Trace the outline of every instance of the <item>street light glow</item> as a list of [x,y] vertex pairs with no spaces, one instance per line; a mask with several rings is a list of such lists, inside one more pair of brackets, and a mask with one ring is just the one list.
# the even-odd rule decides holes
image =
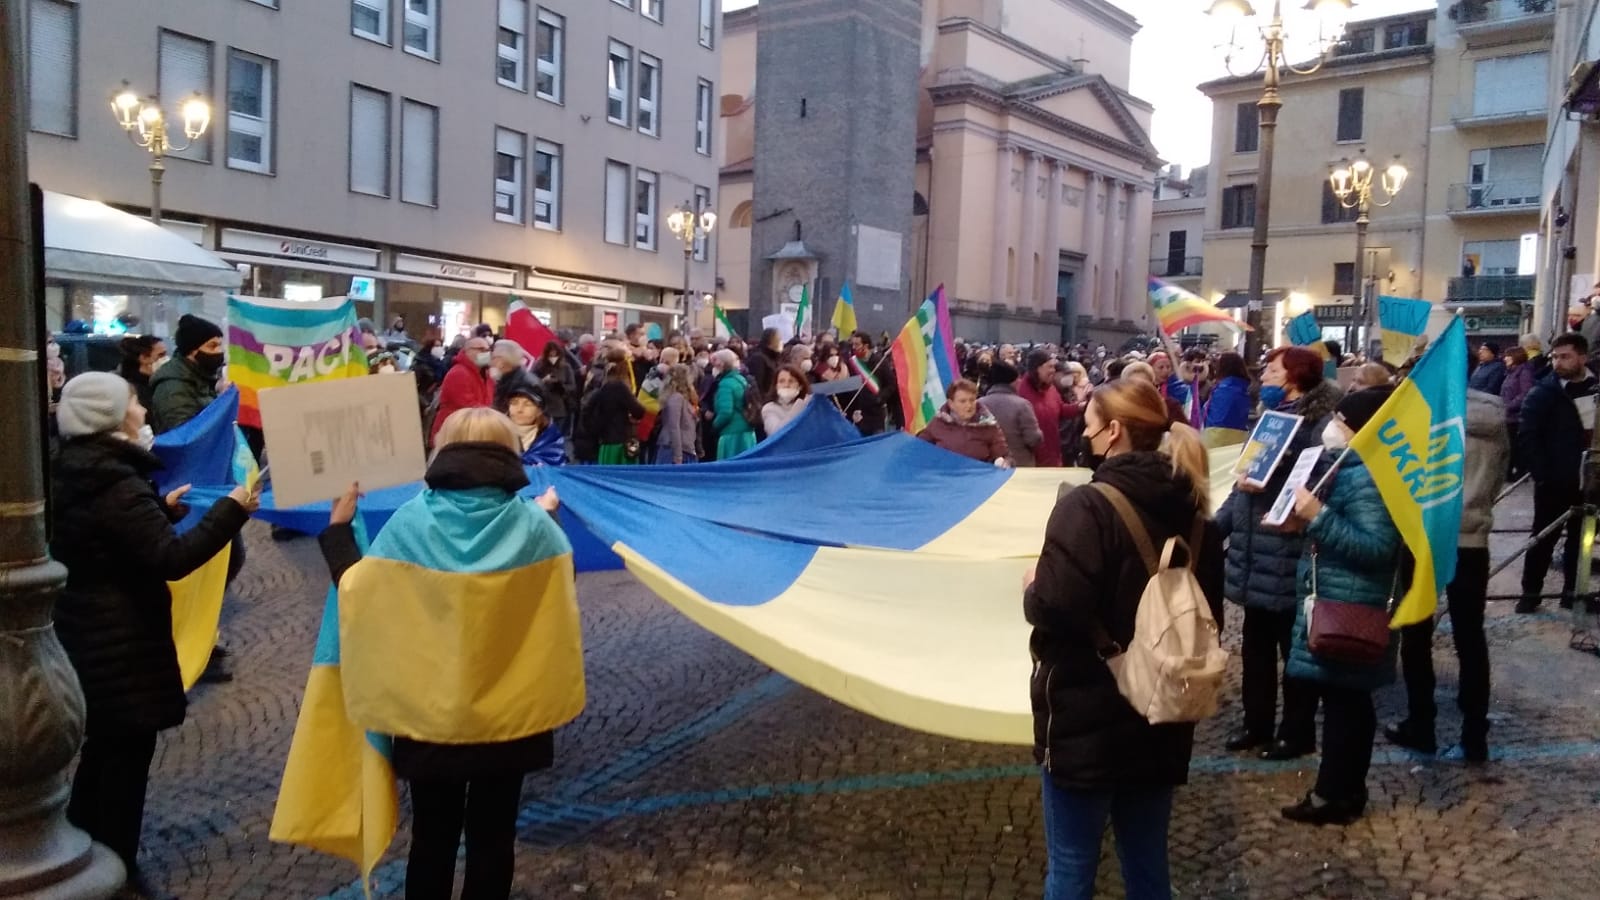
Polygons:
[[1252,18],[1257,15],[1256,10],[1247,0],[1215,0],[1205,13],[1221,20],[1235,20]]

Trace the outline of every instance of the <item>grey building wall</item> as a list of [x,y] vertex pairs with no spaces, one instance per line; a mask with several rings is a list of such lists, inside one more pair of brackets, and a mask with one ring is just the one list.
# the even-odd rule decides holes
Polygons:
[[[860,327],[873,333],[898,330],[919,298],[909,297],[917,101],[921,32],[921,4],[916,0],[762,0],[758,28],[751,290],[752,322],[775,311],[770,256],[796,237],[797,222],[805,243],[820,256],[819,320],[825,322],[842,283],[851,282]],[[900,234],[899,285],[876,287],[861,283],[860,272],[880,268],[858,258],[857,229],[863,225]]]

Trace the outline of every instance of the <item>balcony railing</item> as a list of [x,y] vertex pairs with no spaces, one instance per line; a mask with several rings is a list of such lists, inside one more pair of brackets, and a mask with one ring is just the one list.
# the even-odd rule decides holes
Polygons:
[[1505,22],[1510,22],[1552,14],[1556,7],[1556,0],[1461,0],[1449,8],[1448,14],[1459,26],[1471,26]]
[[1516,302],[1531,301],[1534,297],[1535,277],[1518,275],[1481,275],[1451,278],[1447,285],[1447,302]]
[[1197,277],[1203,275],[1203,257],[1198,256],[1190,257],[1174,257],[1162,256],[1151,259],[1150,266],[1150,274],[1159,277],[1167,278],[1188,277]]
[[1537,210],[1541,204],[1542,181],[1537,178],[1516,178],[1477,183],[1452,184],[1446,210],[1451,213],[1486,213]]
[[1521,124],[1533,121],[1543,122],[1549,115],[1549,108],[1542,98],[1530,98],[1517,105],[1526,107],[1522,109],[1483,110],[1478,107],[1473,96],[1459,96],[1451,104],[1451,121],[1459,128],[1480,128],[1511,124]]

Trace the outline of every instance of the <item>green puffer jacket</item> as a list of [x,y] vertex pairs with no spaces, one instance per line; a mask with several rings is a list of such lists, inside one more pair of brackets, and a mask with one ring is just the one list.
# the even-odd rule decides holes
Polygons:
[[[1396,586],[1395,575],[1401,560],[1402,541],[1369,471],[1354,453],[1347,454],[1333,478],[1323,508],[1306,529],[1305,548],[1296,573],[1301,601],[1297,607],[1290,657],[1286,669],[1288,676],[1351,689],[1373,690],[1394,681],[1397,635],[1391,634],[1388,654],[1381,663],[1363,665],[1332,661],[1314,655],[1309,649],[1304,599],[1312,593],[1311,569],[1313,548],[1317,554],[1317,592],[1320,599],[1386,608]],[[1311,480],[1314,485],[1338,454],[1328,450]]]
[[150,385],[152,406],[149,411],[149,423],[155,433],[160,434],[177,428],[192,419],[217,398],[215,380],[203,374],[196,363],[187,358],[174,356],[152,376]]

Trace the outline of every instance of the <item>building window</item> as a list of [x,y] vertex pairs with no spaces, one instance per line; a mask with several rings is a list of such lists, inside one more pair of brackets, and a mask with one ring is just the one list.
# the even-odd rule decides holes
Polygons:
[[351,0],[351,30],[353,35],[388,45],[389,39],[390,0]]
[[658,174],[640,169],[636,170],[634,211],[635,215],[634,243],[640,250],[656,251],[658,184]]
[[697,86],[696,115],[695,148],[698,153],[710,156],[712,147],[712,119],[713,85],[708,80],[700,79]]
[[402,202],[431,206],[437,206],[438,107],[407,99],[402,102],[400,157],[401,168],[400,197]]
[[1250,227],[1254,225],[1256,201],[1256,186],[1252,184],[1229,187],[1224,190],[1222,196],[1221,227],[1225,229]]
[[630,194],[629,190],[630,174],[627,164],[607,160],[605,175],[605,210],[604,229],[606,242],[621,245],[628,245],[628,222],[630,206]]
[[527,25],[527,0],[500,0],[497,39],[496,77],[499,84],[519,90],[525,90],[526,39]]
[[1359,209],[1348,207],[1340,202],[1331,185],[1328,181],[1324,180],[1322,184],[1322,213],[1321,220],[1323,224],[1333,224],[1353,222],[1359,217]]
[[526,137],[522,133],[498,127],[495,132],[495,217],[498,221],[516,224],[523,224],[524,164]]
[[1371,27],[1346,32],[1340,51],[1340,55],[1370,53],[1375,49],[1375,32]]
[[663,21],[663,0],[641,0],[640,12],[643,16],[659,23]]
[[632,0],[612,0],[615,4],[622,6],[631,10],[633,8],[633,4]]
[[[702,213],[712,208],[711,190],[707,187],[694,186],[694,208],[697,218]],[[708,257],[708,241],[706,235],[699,234],[695,241],[693,249],[693,258],[697,261],[706,261]]]
[[1346,88],[1339,92],[1339,100],[1336,129],[1336,140],[1340,142],[1360,141],[1363,137],[1364,125],[1364,88]]
[[1259,145],[1259,105],[1254,102],[1238,103],[1236,114],[1235,152],[1240,153],[1257,152]]
[[632,88],[631,69],[632,50],[629,46],[612,40],[609,45],[607,118],[611,123],[628,127],[632,126],[629,94]]
[[535,88],[537,96],[558,103],[562,102],[563,60],[564,56],[564,17],[541,9],[537,12],[535,58],[536,71]]
[[661,60],[649,55],[641,53],[639,59],[639,77],[637,107],[637,119],[639,131],[652,136],[659,136],[659,101],[661,85]]
[[708,49],[714,47],[715,11],[715,0],[699,0],[699,43]]
[[[159,37],[158,79],[157,94],[167,108],[176,108],[192,95],[199,94],[209,103],[213,103],[212,76],[212,43],[163,30]],[[208,134],[181,151],[172,152],[167,155],[194,161],[211,162],[211,142]]]
[[1386,27],[1384,39],[1384,49],[1396,49],[1408,47],[1425,46],[1427,42],[1427,23],[1421,21],[1392,24]]
[[558,231],[561,226],[560,210],[562,187],[562,175],[561,171],[562,145],[538,140],[535,149],[534,190],[534,223],[537,227]]
[[273,87],[275,67],[274,60],[230,49],[228,73],[227,159],[229,167],[266,174],[272,172]]
[[1336,296],[1352,296],[1356,295],[1355,274],[1355,264],[1351,262],[1334,263],[1332,294]]
[[406,52],[432,60],[437,60],[438,0],[405,0],[404,45]]
[[1520,240],[1492,240],[1486,241],[1465,242],[1463,246],[1463,274],[1492,276],[1497,275],[1514,276],[1519,274],[1520,248]]
[[70,137],[76,137],[77,55],[77,5],[55,0],[32,0],[28,15],[28,122],[30,130]]
[[388,93],[352,84],[351,93],[350,138],[350,164],[349,179],[352,192],[384,197],[389,196],[389,133],[390,97]]
[[1475,64],[1475,82],[1473,96],[1473,113],[1479,116],[1504,115],[1546,110],[1547,106],[1549,55],[1547,51],[1479,60]]
[[273,9],[278,9],[278,0],[249,0],[259,5]]

